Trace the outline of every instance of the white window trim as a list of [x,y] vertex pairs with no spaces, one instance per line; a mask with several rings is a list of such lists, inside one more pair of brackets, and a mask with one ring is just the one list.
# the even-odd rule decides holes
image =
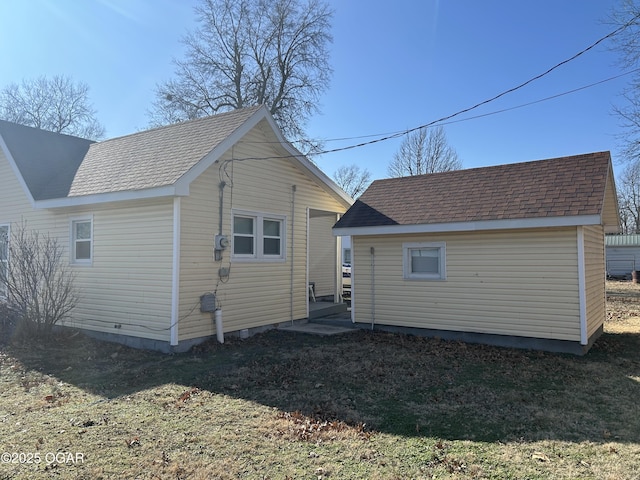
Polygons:
[[[445,242],[407,242],[402,244],[403,250],[403,278],[406,280],[420,280],[439,281],[446,280],[446,246]],[[435,248],[439,249],[439,274],[415,273],[411,273],[411,250],[420,249],[422,248]]]
[[[69,251],[70,265],[89,266],[93,265],[94,251],[94,234],[93,227],[94,229],[93,215],[73,217],[70,218],[70,240],[69,244],[70,246]],[[75,224],[79,222],[90,222],[90,259],[75,259],[76,249],[76,239]]]
[[[240,210],[232,210],[231,215],[231,259],[235,262],[286,262],[287,217],[282,215],[260,212]],[[236,216],[252,218],[254,222],[254,254],[233,254],[233,243],[235,239],[235,233],[233,232],[234,220]],[[281,227],[280,238],[281,242],[280,249],[280,255],[265,255],[263,251],[264,243],[263,224],[263,220],[272,220],[281,222]],[[276,237],[266,237],[270,239]]]
[[[8,270],[9,267],[9,243],[11,236],[11,225],[7,223],[0,223],[0,228],[7,227],[7,258],[4,260],[0,259],[0,262],[5,262]],[[0,286],[0,300],[6,300],[8,296],[7,286]]]

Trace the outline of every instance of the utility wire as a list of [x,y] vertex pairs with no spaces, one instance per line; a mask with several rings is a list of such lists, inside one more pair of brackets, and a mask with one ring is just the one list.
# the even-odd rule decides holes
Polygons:
[[422,125],[412,128],[401,133],[396,133],[377,139],[353,145],[323,151],[318,154],[333,153],[369,145],[396,138],[406,135],[414,131],[441,123],[490,103],[506,95],[514,92],[549,74],[560,67],[572,61],[591,50],[604,41],[616,35],[634,23],[640,17],[639,13],[626,23],[608,34],[602,37],[590,45],[574,55],[562,61],[540,74],[535,76],[520,84],[472,106],[458,111],[454,113]]
[[636,68],[636,69],[619,74],[590,84],[575,88],[574,89],[533,101],[499,110],[466,118],[439,123],[439,125],[445,125],[463,122],[476,119],[494,115],[544,102],[581,91],[622,77],[634,73],[640,72],[640,68]]
[[[582,50],[570,57],[556,64],[542,73],[537,75],[518,85],[508,89],[494,96],[468,107],[451,114],[410,129],[387,134],[379,138],[346,146],[327,149],[313,153],[317,155],[329,154],[358,148],[402,137],[414,131],[440,124],[455,123],[447,121],[485,105],[516,91],[546,76],[560,67],[574,60],[588,52],[606,40],[616,35],[634,23],[640,16],[640,14],[636,14],[631,20],[604,36],[600,38]],[[478,118],[495,114],[548,100],[594,86],[637,71],[637,69],[598,82],[550,97],[525,104],[482,115],[461,120],[462,121]],[[291,154],[282,156],[237,158],[234,160],[256,160],[267,159],[290,158]],[[368,138],[376,135],[367,135],[353,138]]]
[[[494,115],[544,102],[581,91],[631,74],[640,72],[640,67],[590,84],[575,88],[574,89],[522,104],[486,113],[460,119],[441,122],[436,121],[424,127],[416,127],[419,128],[428,128],[428,126],[432,126],[436,123],[439,125],[445,125],[464,122]],[[293,155],[282,155],[278,156],[233,158],[225,161],[222,168],[226,170],[227,164],[234,161],[257,160],[270,160],[291,158]],[[383,135],[388,135],[384,138],[378,139],[379,142],[394,136],[400,136],[407,133],[407,130],[390,134],[368,135],[368,137]],[[317,154],[330,153],[356,147],[359,145],[353,145],[346,147],[333,149],[320,152]],[[355,138],[366,138],[364,137],[350,137],[342,139],[330,139],[325,141],[330,141],[351,140]],[[374,142],[366,142],[365,145],[367,145]]]

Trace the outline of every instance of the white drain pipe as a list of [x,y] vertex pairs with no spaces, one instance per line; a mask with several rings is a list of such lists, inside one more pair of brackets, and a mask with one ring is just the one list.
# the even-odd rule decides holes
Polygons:
[[222,318],[222,310],[220,309],[216,309],[214,313],[215,320],[216,330],[217,341],[222,344],[224,343],[224,336]]

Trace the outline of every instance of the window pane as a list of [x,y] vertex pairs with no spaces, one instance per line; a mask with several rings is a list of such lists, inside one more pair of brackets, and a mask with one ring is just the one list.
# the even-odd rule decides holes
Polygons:
[[411,249],[411,273],[424,273],[439,274],[439,249]]
[[281,255],[280,248],[280,239],[276,238],[265,238],[263,242],[263,253],[266,255]]
[[280,222],[271,220],[263,220],[263,235],[271,237],[280,237]]
[[235,216],[234,219],[234,233],[239,234],[244,234],[253,235],[253,218],[239,217]]
[[91,256],[91,241],[77,241],[76,243],[75,256],[76,260],[90,260]]
[[253,241],[253,237],[241,236],[234,236],[233,243],[233,250],[234,254],[238,254],[243,255],[245,254],[250,255],[254,254]]
[[76,238],[78,240],[83,240],[91,239],[91,221],[83,221],[81,222],[75,222]]

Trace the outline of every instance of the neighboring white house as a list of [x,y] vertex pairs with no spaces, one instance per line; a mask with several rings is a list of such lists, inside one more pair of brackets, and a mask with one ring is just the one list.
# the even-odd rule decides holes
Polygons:
[[[353,201],[331,180],[285,140],[265,107],[255,107],[167,126],[101,142],[95,142],[0,121],[0,233],[9,235],[12,226],[26,220],[28,228],[53,234],[66,249],[80,292],[80,302],[65,325],[83,329],[106,338],[132,345],[169,351],[183,350],[217,333],[210,310],[218,309],[224,333],[256,328],[308,317],[308,284],[314,282],[317,295],[330,296],[340,303],[341,265],[340,242],[332,236],[331,227]],[[0,243],[0,268],[10,268],[5,242]]]
[[352,320],[357,323],[371,324],[372,328],[393,329],[467,341],[580,353],[585,352],[602,332],[605,315],[605,270],[604,233],[617,231],[619,223],[615,185],[609,152],[602,152],[547,160],[375,181],[334,226],[334,236],[350,235],[352,243]]
[[606,249],[606,270],[608,276],[619,277],[626,277],[631,278],[633,271],[640,270],[640,234],[629,234],[625,235],[608,235],[605,237]]

